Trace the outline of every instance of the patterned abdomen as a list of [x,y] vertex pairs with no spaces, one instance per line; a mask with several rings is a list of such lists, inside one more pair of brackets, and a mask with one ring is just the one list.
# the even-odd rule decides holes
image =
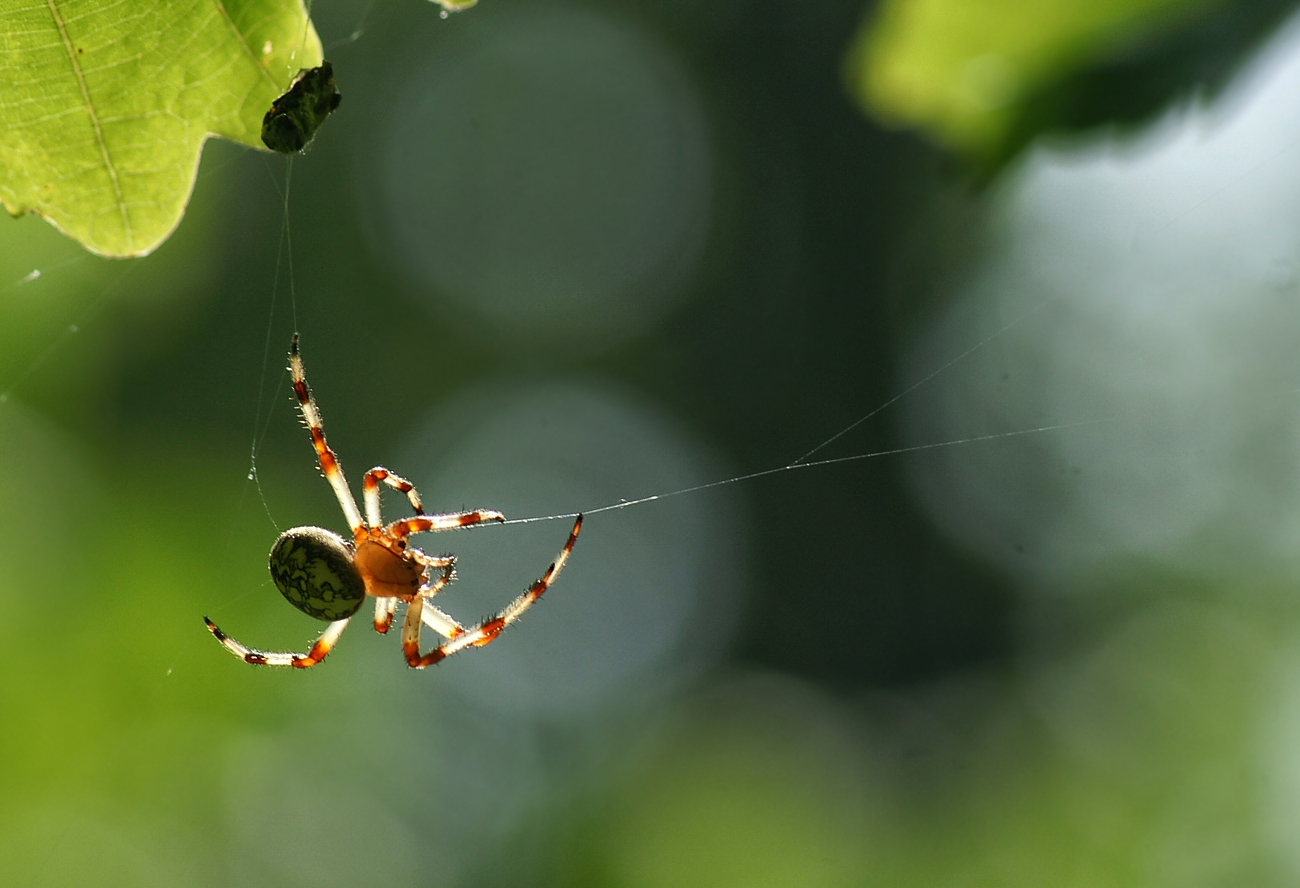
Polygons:
[[309,526],[289,529],[277,539],[270,554],[269,565],[274,583],[287,600],[301,611],[319,620],[330,622],[346,618],[357,612],[365,598],[365,585],[352,560],[351,548],[340,536],[322,528]]

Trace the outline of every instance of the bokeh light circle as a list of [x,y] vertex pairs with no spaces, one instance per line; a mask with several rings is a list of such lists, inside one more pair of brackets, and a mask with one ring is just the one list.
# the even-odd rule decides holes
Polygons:
[[[631,700],[642,707],[723,654],[730,636],[743,569],[744,530],[725,487],[589,516],[566,570],[546,596],[493,646],[457,657],[446,679],[478,701],[527,713],[552,714]],[[676,490],[722,477],[702,447],[667,417],[625,390],[587,382],[557,382],[471,390],[438,409],[408,441],[394,462],[408,468],[431,508],[492,507],[516,518],[573,511]],[[565,541],[571,518],[509,527],[484,527],[423,541],[430,552],[445,547],[457,555],[459,579],[438,598],[438,605],[467,621],[499,609],[544,571]]]
[[710,152],[701,105],[684,69],[666,49],[626,20],[563,7],[502,8],[459,33],[463,39],[431,47],[426,62],[413,68],[389,122],[383,162],[384,248],[422,288],[431,305],[467,310],[500,332],[532,339],[545,334],[598,349],[639,332],[661,317],[682,295],[706,231],[711,200]]
[[915,380],[971,350],[907,403],[909,442],[927,443],[1058,426],[1050,432],[931,452],[913,462],[915,488],[930,513],[961,542],[1038,587],[1070,587],[1122,565],[1151,564],[1237,584],[1246,576],[1262,581],[1300,569],[1300,414],[1295,410],[1295,342],[1300,333],[1296,249],[1300,242],[1300,180],[1289,113],[1300,93],[1300,32],[1292,29],[1219,107],[1169,116],[1133,142],[1037,149],[996,197],[986,222],[991,248],[950,307],[918,342],[906,375]]

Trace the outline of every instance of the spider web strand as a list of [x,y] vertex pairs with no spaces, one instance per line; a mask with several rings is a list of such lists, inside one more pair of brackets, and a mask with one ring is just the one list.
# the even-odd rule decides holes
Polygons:
[[511,525],[575,518],[580,514],[585,516],[627,508],[677,496],[756,479],[790,471],[841,464],[888,456],[907,454],[1061,430],[1114,421],[1110,419],[1095,419],[954,439],[948,441],[894,448],[866,453],[811,461],[797,462],[667,492],[574,512],[506,520],[500,524]]
[[1037,304],[1002,327],[974,344],[910,386],[904,389],[793,461],[787,468],[803,465],[812,456],[910,394],[928,383],[974,353],[982,349],[990,342],[1002,336],[1028,318],[1056,300],[1048,299]]

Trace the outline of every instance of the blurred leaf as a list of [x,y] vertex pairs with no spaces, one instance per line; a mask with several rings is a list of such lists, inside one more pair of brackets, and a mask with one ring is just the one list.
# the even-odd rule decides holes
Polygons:
[[1195,91],[1220,89],[1238,66],[1296,5],[1295,0],[1071,0],[1043,3],[1032,0],[884,0],[876,17],[864,25],[849,54],[851,87],[867,112],[889,124],[918,127],[951,149],[990,169],[1002,165],[1039,134],[1054,131],[1075,131],[1110,123],[1138,123],[1162,111],[1170,102]]
[[455,12],[467,9],[475,5],[479,0],[432,0],[449,12]]
[[0,66],[7,72],[0,121],[5,137],[0,147],[0,199],[12,214],[38,213],[95,253],[120,257],[145,255],[157,247],[178,226],[193,187],[203,141],[215,134],[258,148],[263,115],[301,68],[317,66],[322,59],[320,42],[299,0],[218,0],[212,3],[161,0],[143,6],[109,0],[52,0],[8,9],[2,16],[5,37],[0,44]]

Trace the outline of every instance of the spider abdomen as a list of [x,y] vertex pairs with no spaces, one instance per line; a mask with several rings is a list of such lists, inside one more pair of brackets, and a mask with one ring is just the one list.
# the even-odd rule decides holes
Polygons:
[[363,580],[367,593],[377,597],[395,597],[409,601],[417,592],[423,577],[422,566],[407,553],[400,554],[379,542],[363,541],[358,545],[354,558],[354,563]]
[[351,548],[341,537],[323,528],[306,526],[289,529],[277,539],[270,553],[269,566],[274,583],[286,599],[298,609],[319,620],[331,622],[346,618],[357,612],[365,598],[366,585],[353,561]]

